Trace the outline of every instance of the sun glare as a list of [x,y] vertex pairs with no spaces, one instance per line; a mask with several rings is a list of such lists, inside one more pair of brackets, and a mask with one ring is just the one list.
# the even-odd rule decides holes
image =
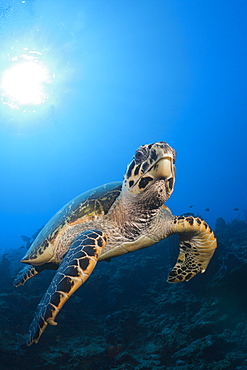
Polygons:
[[31,111],[35,111],[37,106],[48,101],[50,97],[51,89],[50,85],[51,85],[55,77],[54,73],[51,73],[44,62],[44,57],[42,53],[33,49],[25,48],[18,51],[11,47],[11,52],[7,54],[6,59],[8,61],[9,66],[5,62],[5,68],[2,68],[2,71],[0,85],[0,98],[2,103],[15,110],[21,110],[24,112]]
[[17,64],[3,72],[2,83],[3,96],[7,97],[11,101],[12,99],[12,104],[21,105],[38,105],[44,102],[48,97],[45,91],[45,86],[49,81],[49,74],[46,68],[38,63],[30,62],[23,62]]

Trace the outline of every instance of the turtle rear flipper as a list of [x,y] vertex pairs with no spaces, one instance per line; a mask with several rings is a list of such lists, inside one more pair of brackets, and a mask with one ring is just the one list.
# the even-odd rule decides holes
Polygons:
[[44,269],[42,266],[42,268],[31,266],[33,265],[27,265],[29,266],[25,266],[22,270],[20,270],[13,283],[15,287],[17,287],[21,285],[24,285],[26,281],[36,275]]
[[212,257],[217,246],[217,242],[213,232],[204,220],[197,217],[187,217],[181,216],[179,217],[174,217],[172,225],[172,234],[179,234],[180,240],[180,249],[177,261],[175,265],[168,276],[167,281],[171,283],[175,283],[189,280],[199,272],[204,273]]
[[48,263],[38,266],[29,265],[24,267],[22,270],[20,270],[13,283],[15,287],[17,287],[21,285],[24,285],[26,282],[28,280],[41,272],[46,269],[51,270],[55,270],[57,269],[57,265],[52,263]]
[[29,335],[27,341],[27,345],[31,345],[34,341],[36,344],[48,324],[53,325],[57,325],[55,318],[65,303],[76,290],[85,282],[92,272],[95,267],[101,253],[101,249],[105,247],[106,243],[106,236],[101,231],[95,230],[83,231],[75,240],[66,254],[49,287],[38,306],[34,319],[29,328]]

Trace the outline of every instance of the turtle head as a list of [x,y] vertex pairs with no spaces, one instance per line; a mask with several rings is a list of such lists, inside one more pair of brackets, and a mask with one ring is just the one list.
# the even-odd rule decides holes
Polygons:
[[123,193],[126,195],[137,198],[141,197],[143,201],[151,201],[160,206],[170,197],[174,189],[175,177],[175,164],[176,153],[174,149],[164,142],[158,142],[153,144],[143,145],[138,148],[133,159],[128,166],[124,177],[123,188]]

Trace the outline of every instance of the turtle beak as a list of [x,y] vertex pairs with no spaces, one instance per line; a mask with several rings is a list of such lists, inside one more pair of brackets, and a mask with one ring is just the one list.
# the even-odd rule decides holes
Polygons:
[[168,179],[174,176],[174,169],[173,158],[169,156],[170,157],[165,157],[160,159],[149,171],[151,175],[155,178],[161,178]]
[[149,173],[153,178],[162,179],[166,180],[166,184],[168,193],[171,194],[173,190],[175,181],[175,169],[174,160],[172,156],[167,156],[162,158],[150,169]]

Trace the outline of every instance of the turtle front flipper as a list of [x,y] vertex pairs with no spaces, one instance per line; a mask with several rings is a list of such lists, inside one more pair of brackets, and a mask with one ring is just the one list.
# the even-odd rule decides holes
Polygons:
[[172,221],[171,230],[171,234],[179,234],[180,242],[180,249],[177,261],[175,265],[168,276],[167,281],[171,283],[175,283],[189,280],[199,272],[204,273],[212,257],[217,246],[217,242],[213,232],[205,221],[197,217],[188,217],[180,216],[178,217],[174,216]]
[[105,234],[97,230],[89,230],[83,232],[75,239],[66,255],[65,256],[49,287],[38,306],[35,316],[29,328],[29,335],[27,341],[27,345],[31,345],[34,341],[36,344],[48,324],[52,325],[56,325],[55,318],[65,303],[76,290],[85,282],[92,272],[95,267],[101,253],[101,249],[105,247],[107,240]]

